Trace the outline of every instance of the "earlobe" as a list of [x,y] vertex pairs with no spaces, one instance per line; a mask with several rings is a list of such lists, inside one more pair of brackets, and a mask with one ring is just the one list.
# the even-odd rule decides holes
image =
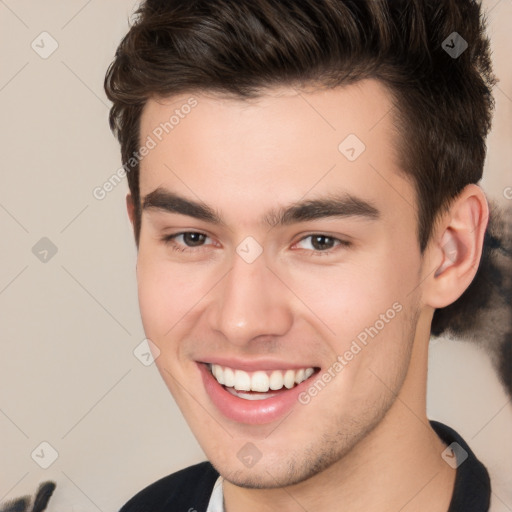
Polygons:
[[433,253],[431,261],[436,261],[436,267],[429,278],[425,288],[425,300],[427,304],[435,308],[445,307],[457,300],[468,287],[476,274],[482,253],[484,235],[487,225],[489,213],[487,201],[481,188],[476,185],[468,185],[452,203],[449,209],[443,216],[438,225],[437,231],[428,250]]

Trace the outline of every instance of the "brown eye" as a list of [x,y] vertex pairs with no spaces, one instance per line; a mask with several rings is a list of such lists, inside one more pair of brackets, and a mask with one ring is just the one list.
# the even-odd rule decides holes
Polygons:
[[342,246],[343,247],[349,247],[352,243],[324,234],[317,233],[310,235],[304,237],[295,244],[296,247],[300,249],[306,250],[312,255],[328,255],[332,253]]
[[211,239],[205,234],[198,232],[183,232],[170,235],[166,235],[162,237],[162,241],[167,245],[169,245],[183,252],[197,247],[201,248],[208,243],[204,243]]
[[324,235],[312,235],[311,238],[311,244],[315,250],[321,251],[330,249],[334,247],[335,243],[335,239]]
[[183,241],[187,246],[192,247],[203,245],[203,244],[207,237],[205,234],[193,232],[187,232],[180,235],[183,237]]
[[333,248],[341,243],[341,241],[333,237],[327,235],[321,234],[315,234],[304,237],[300,240],[297,245],[301,248],[320,252],[329,250]]

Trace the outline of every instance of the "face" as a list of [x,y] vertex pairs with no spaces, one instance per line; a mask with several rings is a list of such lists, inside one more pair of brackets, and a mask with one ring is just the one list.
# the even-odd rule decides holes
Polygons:
[[420,305],[422,259],[418,249],[414,190],[398,169],[393,148],[398,136],[392,123],[390,95],[377,81],[366,81],[343,88],[300,92],[286,88],[273,89],[258,98],[244,101],[203,94],[185,95],[147,104],[141,118],[141,144],[155,142],[141,162],[140,182],[142,217],[137,269],[140,308],[146,336],[154,343],[158,369],[210,461],[227,480],[246,487],[275,487],[300,482],[339,461],[380,423],[406,379]]

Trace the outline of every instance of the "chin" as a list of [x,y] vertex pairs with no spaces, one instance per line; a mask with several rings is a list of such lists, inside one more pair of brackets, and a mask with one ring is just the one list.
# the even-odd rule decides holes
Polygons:
[[251,468],[235,468],[227,461],[217,464],[215,460],[209,460],[215,468],[225,480],[238,487],[250,489],[270,489],[287,487],[299,484],[324,471],[337,462],[349,449],[341,451],[332,451],[314,456],[312,450],[299,454],[291,454],[285,459],[279,455],[270,459],[264,457]]

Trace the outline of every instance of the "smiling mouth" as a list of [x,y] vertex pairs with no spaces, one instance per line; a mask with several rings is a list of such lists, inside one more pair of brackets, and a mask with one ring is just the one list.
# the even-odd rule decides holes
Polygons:
[[293,388],[308,379],[319,370],[313,367],[307,367],[299,369],[278,370],[247,372],[243,370],[231,368],[215,364],[208,364],[207,366],[210,372],[215,379],[226,391],[235,396],[248,400],[263,400],[271,398],[285,391]]

